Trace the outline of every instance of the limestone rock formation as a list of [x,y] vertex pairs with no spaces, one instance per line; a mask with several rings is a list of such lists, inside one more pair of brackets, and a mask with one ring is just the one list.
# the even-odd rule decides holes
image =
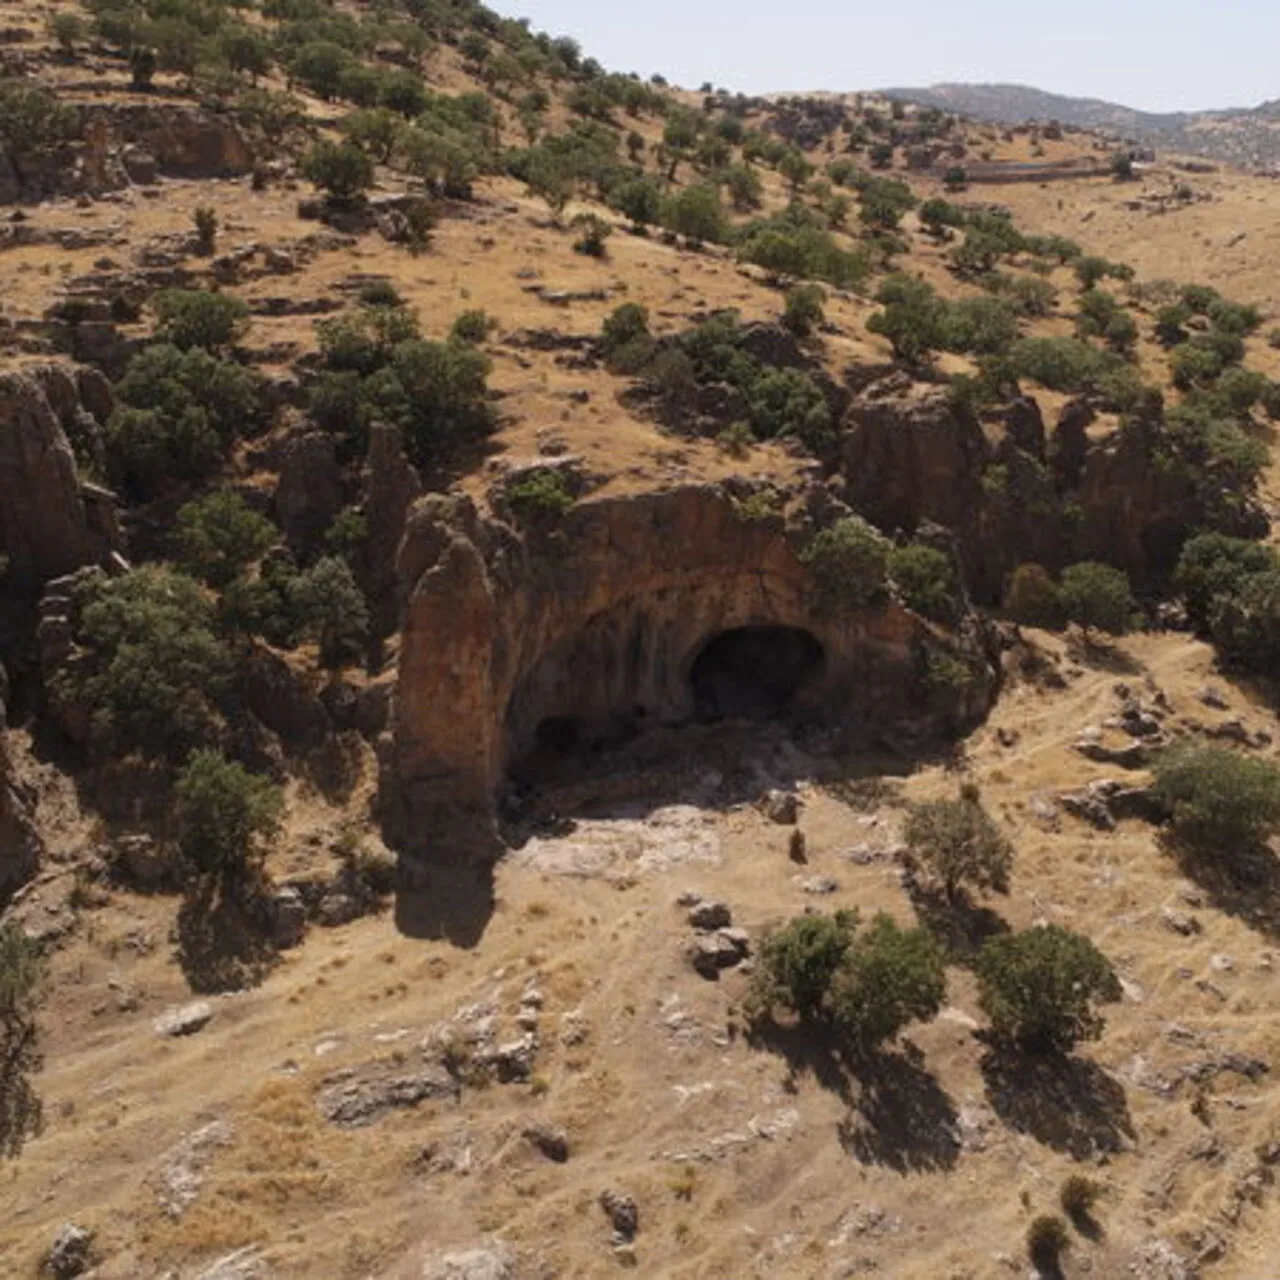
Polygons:
[[[535,752],[607,744],[645,727],[709,718],[769,715],[784,703],[797,714],[883,733],[899,727],[921,735],[971,723],[988,708],[992,669],[974,640],[947,639],[896,603],[844,614],[825,611],[800,554],[804,531],[787,532],[780,521],[746,520],[719,486],[690,484],[673,490],[581,500],[552,530],[521,533],[460,495],[434,495],[420,502],[410,519],[398,562],[406,594],[393,738],[384,758],[383,813],[394,841],[447,858],[493,839],[495,798],[510,767]],[[978,677],[957,705],[943,710],[920,678],[930,650],[949,644],[961,650]]]
[[60,415],[77,420],[84,411],[75,381],[62,369],[51,367],[5,374],[0,379],[0,553],[7,557],[9,581],[20,588],[31,588],[86,564],[100,562],[121,545],[111,495],[96,487],[84,485],[78,480],[75,457]]
[[[977,417],[942,388],[922,386],[901,373],[874,382],[853,399],[845,420],[841,463],[849,504],[885,531],[913,534],[926,520],[944,526],[956,537],[968,587],[981,602],[997,601],[1007,574],[1020,563],[1031,561],[1056,569],[1077,560],[1098,559],[1118,566],[1139,583],[1168,572],[1188,534],[1207,523],[1203,495],[1194,482],[1192,467],[1168,464],[1177,447],[1157,422],[1137,418],[1095,438],[1087,434],[1097,415],[1086,398],[1068,402],[1048,439],[1034,401],[1015,400],[989,435]],[[1231,532],[1256,538],[1265,532],[1265,516],[1247,500],[1240,503]]]

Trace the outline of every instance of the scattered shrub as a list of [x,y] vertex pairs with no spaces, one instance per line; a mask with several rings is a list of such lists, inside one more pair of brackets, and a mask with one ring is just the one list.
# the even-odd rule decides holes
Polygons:
[[184,570],[213,587],[223,587],[239,576],[277,542],[279,534],[275,526],[248,506],[240,495],[232,490],[220,489],[184,505],[176,514],[176,534],[179,564]]
[[927,802],[913,807],[906,822],[904,838],[909,847],[919,856],[925,867],[941,884],[949,900],[956,903],[964,887],[1007,892],[1013,860],[1013,847],[984,808],[975,788],[966,788],[956,799]]
[[935,621],[945,624],[954,623],[959,607],[959,587],[954,566],[950,557],[937,549],[919,544],[895,548],[890,555],[889,572],[906,606]]
[[336,201],[350,201],[363,194],[374,182],[374,163],[365,150],[351,142],[335,143],[322,140],[317,142],[303,159],[299,169],[303,177],[325,191]]
[[206,255],[210,255],[215,251],[219,222],[215,212],[210,206],[196,206],[193,215],[193,221],[197,235],[200,252]]
[[1037,1269],[1043,1272],[1053,1274],[1059,1273],[1061,1256],[1069,1246],[1070,1238],[1067,1226],[1061,1217],[1054,1215],[1041,1215],[1032,1220],[1027,1232],[1027,1249],[1030,1260]]
[[1098,1181],[1082,1174],[1072,1174],[1065,1179],[1060,1189],[1060,1203],[1064,1211],[1073,1222],[1085,1225],[1091,1221],[1093,1210],[1103,1195],[1103,1186]]
[[784,927],[767,935],[762,941],[744,1007],[750,1019],[756,1022],[768,1020],[775,1009],[781,1008],[793,1013],[803,1021],[815,1020],[823,1014],[825,1001],[834,979],[852,945],[858,921],[857,913],[845,911],[832,916],[816,914],[794,918]]
[[201,874],[217,877],[226,885],[241,881],[265,857],[268,843],[279,829],[282,809],[282,794],[269,780],[252,773],[213,750],[202,749],[193,752],[175,785],[180,830],[179,843],[182,854]]
[[1273,550],[1261,544],[1211,531],[1192,538],[1184,545],[1173,579],[1174,586],[1182,594],[1188,615],[1197,628],[1207,629],[1212,611],[1219,597],[1237,597],[1248,578],[1280,567],[1280,561]]
[[1235,593],[1216,596],[1210,611],[1209,630],[1224,662],[1248,671],[1271,675],[1280,669],[1280,567],[1273,567],[1264,572],[1251,575],[1243,581]]
[[848,516],[819,532],[801,554],[801,559],[808,567],[818,590],[828,607],[867,607],[881,602],[887,594],[889,561],[892,544],[870,524],[859,516]]
[[1115,568],[1096,562],[1082,562],[1068,567],[1062,575],[1059,593],[1065,617],[1079,626],[1087,637],[1095,629],[1114,635],[1122,634],[1129,629],[1135,607],[1127,575]]
[[451,338],[456,341],[473,345],[477,345],[485,341],[497,323],[484,310],[472,309],[460,313],[455,319],[450,331]]
[[1120,1000],[1120,984],[1108,960],[1089,939],[1053,924],[987,939],[975,962],[980,1004],[996,1034],[1017,1040],[1027,1049],[1037,1051],[1068,1051],[1082,1040],[1098,1038],[1105,1024],[1096,1006]]
[[[0,924],[0,1044],[6,1048],[29,1027],[46,969],[37,943],[27,937],[17,923]],[[8,1083],[9,1075],[5,1072],[3,1077]]]
[[1273,763],[1215,746],[1184,743],[1162,753],[1155,765],[1155,793],[1171,815],[1171,827],[1175,837],[1194,852],[1230,860],[1263,842],[1280,828],[1280,772]]
[[606,251],[606,242],[613,230],[612,224],[595,214],[585,212],[574,216],[571,225],[578,233],[573,246],[575,251],[584,255],[599,258],[605,257]]
[[551,469],[541,469],[532,472],[517,480],[507,482],[505,493],[508,502],[520,521],[530,524],[558,520],[571,510],[575,501],[563,472]]
[[869,1049],[896,1036],[910,1022],[932,1020],[945,1001],[946,983],[942,953],[935,939],[924,929],[901,929],[888,914],[879,913],[864,932],[856,938],[837,969],[830,986],[829,999],[832,1021],[838,1030],[861,1049]]
[[307,571],[298,575],[289,585],[288,596],[300,637],[313,639],[317,642],[322,663],[328,667],[335,668],[359,657],[368,632],[369,620],[368,607],[347,562],[338,556],[328,556],[319,560]]
[[120,755],[134,750],[155,759],[180,759],[193,745],[214,739],[221,723],[220,702],[228,688],[230,656],[213,630],[213,607],[195,581],[166,567],[147,566],[110,580],[96,576],[81,588],[82,616],[77,639],[86,651],[86,661],[63,669],[55,678],[55,695],[61,701],[89,708],[92,740],[102,749]]
[[234,344],[247,331],[250,309],[242,299],[225,293],[200,290],[169,289],[157,294],[154,305],[158,319],[157,338],[183,351],[199,348],[212,352],[222,351]]
[[1058,586],[1044,567],[1034,563],[1027,563],[1018,566],[1014,571],[1005,590],[1004,607],[1009,616],[1019,624],[1033,627],[1053,629],[1065,623],[1065,614]]
[[786,293],[783,323],[793,333],[800,337],[808,336],[824,319],[825,291],[817,284],[803,284],[794,286]]

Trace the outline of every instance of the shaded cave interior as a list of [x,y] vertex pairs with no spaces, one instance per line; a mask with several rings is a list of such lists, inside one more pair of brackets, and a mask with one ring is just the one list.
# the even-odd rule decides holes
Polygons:
[[520,682],[510,701],[506,719],[508,780],[519,788],[565,783],[589,769],[607,767],[612,756],[650,730],[733,722],[757,725],[813,718],[821,708],[820,688],[828,664],[823,643],[807,628],[771,623],[753,623],[713,630],[687,652],[673,651],[642,622],[621,644],[601,645],[587,634],[545,656]]

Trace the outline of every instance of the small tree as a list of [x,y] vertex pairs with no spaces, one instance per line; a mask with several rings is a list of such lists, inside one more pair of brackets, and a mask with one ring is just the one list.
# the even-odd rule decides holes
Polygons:
[[792,287],[786,294],[783,321],[786,328],[799,337],[807,336],[824,321],[825,292],[819,284],[801,284]]
[[86,39],[88,32],[84,19],[78,14],[69,10],[60,10],[50,17],[48,21],[49,32],[56,42],[63,55],[68,58],[73,56],[77,46]]
[[906,843],[918,854],[928,871],[941,883],[949,901],[956,903],[964,886],[1007,892],[1013,860],[1013,847],[986,811],[975,788],[969,785],[955,799],[927,802],[913,807],[905,825],[904,836]]
[[131,87],[137,92],[149,92],[152,88],[154,76],[157,69],[157,57],[154,50],[146,46],[137,46],[130,54]]
[[170,289],[157,294],[154,305],[159,322],[157,337],[182,351],[198,348],[211,352],[217,352],[230,346],[242,336],[248,327],[250,311],[243,299],[225,293],[196,290]]
[[1174,585],[1183,596],[1189,617],[1198,627],[1207,628],[1216,599],[1220,597],[1236,597],[1251,576],[1280,568],[1280,560],[1271,548],[1259,543],[1211,531],[1192,538],[1184,546],[1174,576]]
[[701,183],[686,188],[668,201],[665,207],[664,223],[669,229],[685,237],[695,248],[705,242],[719,243],[727,237],[727,225],[717,187],[710,183]]
[[585,212],[575,216],[570,225],[579,233],[573,245],[575,252],[597,258],[603,258],[606,254],[606,242],[613,230],[613,225],[594,213]]
[[753,1022],[767,1021],[778,1007],[793,1013],[804,1022],[822,1017],[827,995],[836,973],[852,946],[858,917],[856,912],[839,912],[835,916],[809,915],[795,918],[782,928],[766,936],[760,945],[756,966],[744,1007]]
[[1259,845],[1280,828],[1280,771],[1270,761],[1253,758],[1229,749],[1214,746],[1183,743],[1161,754],[1155,765],[1155,793],[1171,815],[1172,831],[1181,842],[1200,854],[1231,859]]
[[1105,1024],[1096,1006],[1120,1000],[1121,986],[1108,960],[1089,939],[1054,924],[987,939],[976,962],[980,1004],[997,1035],[1014,1039],[1027,1049],[1042,1052],[1070,1051],[1079,1041],[1099,1037]]
[[1061,1217],[1054,1215],[1039,1215],[1031,1222],[1026,1236],[1028,1256],[1035,1267],[1043,1273],[1053,1275],[1060,1274],[1060,1257],[1070,1245],[1070,1236],[1065,1222]]
[[954,566],[950,557],[935,548],[917,544],[893,549],[890,557],[889,573],[907,607],[939,623],[949,624],[955,621],[959,604],[959,590]]
[[460,313],[454,320],[450,330],[450,336],[452,340],[471,345],[477,345],[484,342],[495,327],[496,322],[483,309],[470,309]]
[[193,221],[197,235],[198,245],[201,253],[207,256],[215,252],[219,222],[216,212],[209,206],[200,205],[195,208],[193,215]]
[[1060,1189],[1059,1197],[1062,1208],[1069,1218],[1078,1225],[1087,1227],[1091,1221],[1094,1208],[1103,1195],[1103,1186],[1098,1181],[1082,1174],[1072,1174],[1065,1179]]
[[892,544],[862,517],[850,516],[819,532],[801,554],[801,561],[807,565],[819,591],[828,607],[866,607],[883,601],[887,592],[889,558]]
[[1062,625],[1065,619],[1060,592],[1047,570],[1041,564],[1025,563],[1015,569],[1005,590],[1004,603],[1005,610],[1014,621],[1025,626],[1053,629]]
[[281,791],[267,779],[250,772],[216,751],[205,749],[194,751],[176,783],[181,852],[200,873],[220,879],[225,887],[243,880],[249,871],[261,863],[269,843],[279,829],[282,807]]
[[968,184],[967,171],[961,166],[950,166],[946,171],[943,179],[946,190],[950,193],[956,193],[965,190]]
[[225,587],[277,542],[279,533],[271,522],[250,508],[239,494],[223,488],[180,507],[176,517],[179,562],[186,571],[214,587]]
[[945,1001],[946,983],[942,952],[933,937],[924,929],[901,929],[888,914],[880,913],[846,953],[830,984],[831,1017],[837,1028],[862,1049],[869,1049],[897,1035],[909,1022],[933,1019]]
[[368,631],[369,619],[367,604],[345,559],[331,556],[323,558],[290,585],[290,602],[296,612],[303,633],[318,641],[322,661],[326,666],[337,667],[359,655]]
[[300,167],[302,175],[337,201],[349,202],[362,195],[374,182],[374,163],[370,156],[358,146],[351,142],[335,143],[322,140],[316,143],[304,158]]
[[1121,570],[1096,562],[1081,562],[1067,568],[1061,577],[1060,598],[1066,619],[1079,625],[1088,641],[1091,630],[1100,630],[1113,635],[1124,634],[1130,627],[1134,606],[1128,578]]

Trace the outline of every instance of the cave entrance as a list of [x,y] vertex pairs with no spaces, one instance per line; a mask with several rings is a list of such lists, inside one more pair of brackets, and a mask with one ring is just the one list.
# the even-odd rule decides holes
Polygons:
[[771,625],[754,625],[724,631],[711,638],[699,652],[689,673],[696,719],[707,722],[725,719],[771,720],[790,711],[798,693],[821,674],[825,660],[822,644],[809,632],[799,628]]

